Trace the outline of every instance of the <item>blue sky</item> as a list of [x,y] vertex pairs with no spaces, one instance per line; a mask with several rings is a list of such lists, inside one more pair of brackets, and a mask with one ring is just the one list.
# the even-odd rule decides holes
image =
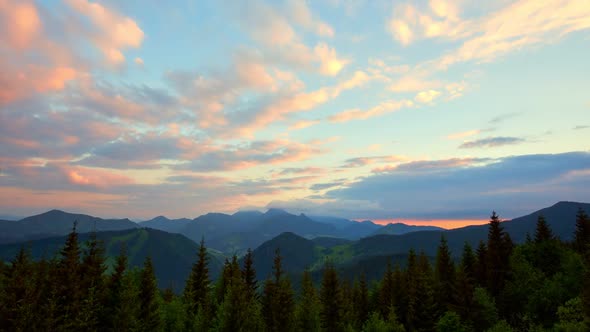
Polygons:
[[172,217],[193,217],[210,211],[233,212],[242,209],[281,207],[292,211],[364,219],[424,220],[485,219],[493,208],[509,219],[563,200],[589,201],[590,159],[590,75],[590,6],[585,0],[557,1],[357,1],[353,0],[220,2],[216,1],[0,1],[0,189],[2,214],[24,215],[57,208],[100,215],[145,218],[163,214]]

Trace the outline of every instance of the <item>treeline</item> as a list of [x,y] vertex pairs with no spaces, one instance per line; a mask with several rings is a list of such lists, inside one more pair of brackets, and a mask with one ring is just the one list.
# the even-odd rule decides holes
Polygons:
[[405,269],[389,264],[380,281],[369,284],[362,273],[353,283],[341,279],[335,267],[327,263],[320,285],[314,285],[309,270],[303,273],[300,291],[296,293],[282,266],[280,251],[276,251],[272,275],[266,280],[257,282],[251,251],[246,254],[241,265],[236,256],[226,261],[221,277],[214,283],[209,276],[207,251],[203,240],[194,265],[181,296],[169,290],[158,290],[151,261],[148,256],[142,269],[128,269],[125,250],[116,258],[111,271],[107,271],[103,247],[94,234],[83,247],[79,243],[75,225],[58,257],[33,262],[26,249],[22,249],[10,263],[0,263],[0,329],[6,331],[303,331],[590,331],[590,220],[581,208],[576,218],[575,240],[571,243],[564,243],[555,237],[543,217],[539,217],[534,235],[521,245],[514,245],[494,212],[491,217],[487,242],[481,241],[475,250],[466,244],[459,260],[454,262],[443,234],[434,264],[423,254],[410,250]]

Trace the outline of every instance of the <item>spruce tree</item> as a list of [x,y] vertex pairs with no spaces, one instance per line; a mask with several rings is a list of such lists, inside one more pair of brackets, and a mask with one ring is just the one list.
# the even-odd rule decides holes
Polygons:
[[78,234],[76,230],[77,225],[77,221],[75,221],[72,230],[67,237],[65,245],[60,254],[60,258],[57,268],[57,302],[57,321],[58,329],[70,330],[79,328],[79,316],[81,304],[81,284],[80,251],[78,239]]
[[81,267],[81,288],[82,302],[80,318],[82,328],[88,331],[97,331],[100,327],[104,325],[104,305],[106,292],[103,274],[106,270],[104,254],[104,250],[101,242],[97,240],[96,233],[92,232],[88,241],[87,246]]
[[254,299],[258,299],[258,283],[256,277],[256,272],[254,266],[252,250],[249,248],[245,256],[244,255],[244,260],[242,272],[242,277],[246,286],[248,296]]
[[395,302],[394,291],[395,285],[394,278],[394,274],[392,269],[390,260],[388,260],[386,270],[384,275],[381,281],[381,285],[379,295],[379,306],[382,317],[386,318],[392,307],[394,307],[396,303]]
[[436,320],[436,311],[433,284],[434,279],[431,266],[427,256],[422,251],[418,259],[417,269],[418,273],[417,277],[416,294],[416,319],[412,325],[415,326],[418,331],[432,331]]
[[7,272],[7,278],[2,301],[5,306],[0,326],[7,331],[28,331],[34,322],[35,312],[35,303],[36,297],[34,285],[34,281],[32,277],[34,270],[34,265],[30,258],[28,251],[21,247],[20,251],[17,254]]
[[[214,326],[214,331],[231,332],[238,331],[249,332],[264,331],[264,323],[260,311],[260,306],[259,302],[255,300],[248,295],[247,289],[239,269],[231,269],[226,285],[227,289],[223,300],[217,309],[216,318]],[[230,268],[233,263],[229,263]],[[196,329],[199,331],[204,329]]]
[[578,253],[582,254],[583,256],[587,255],[590,250],[590,219],[584,210],[580,207],[578,210],[576,217],[576,225],[574,237],[574,247]]
[[262,303],[262,312],[266,326],[269,331],[290,331],[293,329],[295,304],[294,300],[294,296],[290,281],[284,274],[282,266],[282,258],[278,248],[275,252],[272,279],[267,280],[264,285]]
[[193,265],[191,273],[187,281],[184,292],[184,296],[187,308],[188,319],[193,319],[200,307],[203,310],[208,310],[207,304],[210,282],[209,278],[208,259],[207,250],[205,246],[204,239],[201,239],[197,260]]
[[538,244],[547,241],[553,240],[554,238],[553,232],[552,232],[543,215],[539,215],[538,218],[536,226],[535,237],[534,241]]
[[158,330],[161,324],[158,300],[157,298],[158,290],[151,258],[149,256],[145,259],[143,268],[140,274],[139,303],[138,321],[140,330],[145,331],[154,331]]
[[467,242],[464,243],[462,256],[461,261],[461,267],[466,277],[470,280],[475,281],[476,275],[476,264],[477,266],[476,258],[473,252],[471,245]]
[[480,241],[476,250],[476,263],[474,271],[475,271],[475,278],[476,284],[483,287],[487,287],[488,273],[488,262],[487,264],[488,258],[487,247],[484,241]]
[[320,303],[309,271],[305,270],[303,273],[301,285],[301,290],[296,308],[296,330],[303,332],[311,331],[311,332],[320,330]]
[[342,331],[343,327],[342,320],[342,297],[337,272],[331,263],[327,263],[323,275],[320,292],[320,299],[321,307],[320,316],[322,329],[327,332],[331,332]]
[[508,260],[512,244],[506,236],[498,216],[495,211],[492,214],[489,225],[487,249],[488,288],[493,296],[498,296],[504,286],[508,270]]
[[436,302],[439,307],[440,313],[448,311],[454,303],[454,295],[456,291],[455,286],[455,267],[444,235],[442,235],[436,258],[435,273],[434,272],[435,280],[435,288]]
[[[362,325],[368,318],[370,310],[369,297],[369,292],[365,273],[362,272],[359,280],[355,282],[354,289],[354,298],[353,302],[355,315],[356,327],[358,328],[362,327]],[[394,296],[395,292],[392,288],[392,295]]]

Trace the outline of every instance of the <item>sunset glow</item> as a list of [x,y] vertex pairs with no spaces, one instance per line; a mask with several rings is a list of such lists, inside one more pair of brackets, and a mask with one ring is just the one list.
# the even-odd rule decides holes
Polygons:
[[193,218],[205,213],[282,207],[290,212],[384,221],[392,216],[407,223],[452,228],[485,222],[493,209],[506,216],[518,216],[562,200],[590,201],[590,46],[590,6],[586,0],[543,1],[531,0],[474,2],[437,0],[433,1],[178,1],[0,0],[0,213],[23,216],[56,208],[108,217],[150,218],[158,215]]

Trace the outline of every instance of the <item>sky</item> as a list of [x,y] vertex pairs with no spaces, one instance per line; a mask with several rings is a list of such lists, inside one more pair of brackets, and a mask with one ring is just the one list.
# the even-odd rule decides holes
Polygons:
[[0,0],[0,213],[26,216],[54,208],[106,217],[150,218],[158,215],[193,218],[205,213],[276,207],[299,213],[363,219],[465,224],[487,219],[493,209],[506,219],[523,215],[563,200],[590,202],[590,4],[587,0],[401,1],[362,0],[274,1],[176,1]]

